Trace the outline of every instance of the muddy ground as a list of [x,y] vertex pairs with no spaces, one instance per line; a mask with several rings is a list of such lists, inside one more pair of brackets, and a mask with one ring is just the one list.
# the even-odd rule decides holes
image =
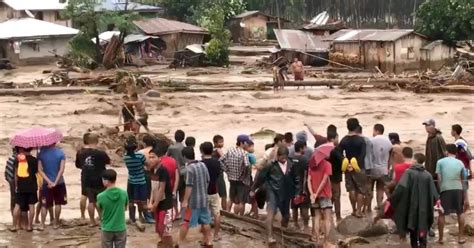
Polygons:
[[[351,93],[336,89],[331,90],[323,87],[307,88],[299,91],[292,89],[276,94],[269,92],[261,92],[163,93],[161,98],[148,99],[147,104],[150,115],[149,123],[153,132],[162,133],[171,137],[175,130],[182,129],[189,135],[196,137],[198,143],[211,140],[213,135],[220,134],[225,137],[226,147],[231,147],[237,135],[243,133],[252,134],[264,129],[282,132],[304,130],[303,122],[307,122],[317,131],[323,134],[327,125],[334,124],[338,127],[340,136],[346,133],[345,120],[349,117],[357,117],[361,121],[366,135],[371,135],[371,127],[376,123],[384,124],[387,132],[398,132],[403,142],[418,151],[423,152],[426,134],[421,123],[427,118],[435,118],[447,142],[452,141],[450,134],[450,125],[460,123],[465,129],[463,136],[474,145],[474,95],[446,94],[428,94],[422,95],[406,92],[375,91]],[[80,173],[74,166],[74,158],[77,146],[81,143],[82,134],[89,129],[105,131],[103,127],[113,127],[118,125],[118,115],[121,96],[110,94],[103,95],[84,93],[84,94],[28,96],[21,97],[9,96],[0,97],[0,161],[5,161],[9,154],[8,139],[15,131],[35,126],[57,127],[64,133],[65,138],[61,145],[66,152],[67,160],[65,179],[68,186],[68,204],[64,209],[62,214],[66,224],[79,217]],[[0,232],[0,246],[19,247],[51,247],[66,246],[99,247],[98,230],[77,226],[77,221],[73,221],[67,229],[57,231],[49,229],[42,235],[35,231],[33,234],[22,232],[11,234],[5,229],[5,225],[10,223],[8,186],[3,180],[0,184],[0,221],[3,225]],[[150,225],[145,233],[139,233],[133,227],[129,228],[129,247],[153,247],[157,239],[152,233],[154,229]],[[226,233],[223,240],[215,247],[264,247],[263,242],[252,238]],[[120,187],[126,188],[127,171],[123,166],[119,155],[115,153],[119,145],[108,147],[119,175],[118,183]],[[386,235],[381,238],[371,239],[372,244],[359,247],[401,247],[394,235]],[[209,75],[201,76],[200,80],[241,80],[243,76],[235,71],[219,75]],[[262,154],[264,145],[271,142],[271,137],[266,135],[255,135],[257,156]],[[182,75],[183,71],[170,70],[166,74],[155,76],[185,79],[190,77]],[[455,240],[452,235],[446,235],[450,243],[443,247],[474,247],[472,237],[469,244],[462,246],[452,245]],[[343,193],[343,215],[350,214],[347,194]],[[257,76],[245,76],[246,80],[269,80],[269,75],[262,74]],[[474,205],[474,191],[471,186],[470,193],[471,205]],[[182,247],[198,247],[195,242]],[[0,165],[0,174],[5,168]],[[309,143],[313,143],[315,139],[310,139]],[[25,78],[30,79],[29,73]]]

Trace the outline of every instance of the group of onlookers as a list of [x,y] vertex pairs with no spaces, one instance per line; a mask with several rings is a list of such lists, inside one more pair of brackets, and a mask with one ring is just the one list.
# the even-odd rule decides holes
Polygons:
[[[341,184],[344,178],[352,209],[352,215],[360,219],[372,210],[372,200],[376,199],[377,220],[381,218],[392,218],[402,239],[409,233],[412,247],[426,247],[426,236],[431,234],[434,221],[434,212],[438,211],[439,242],[443,242],[444,215],[454,213],[458,215],[460,229],[458,243],[464,243],[463,235],[464,213],[468,207],[467,190],[472,156],[467,143],[461,136],[462,129],[460,125],[452,125],[453,144],[446,144],[433,119],[424,122],[428,136],[425,154],[415,153],[412,148],[402,145],[398,133],[385,134],[385,127],[379,123],[373,126],[372,137],[363,136],[362,127],[356,118],[349,118],[346,123],[348,132],[339,142],[337,127],[329,124],[324,137],[305,124],[316,141],[314,146],[309,146],[306,131],[274,135],[274,143],[267,145],[263,157],[257,160],[254,154],[254,142],[249,135],[238,135],[235,144],[224,151],[224,138],[218,134],[214,136],[212,142],[204,142],[198,147],[201,157],[195,155],[196,138],[186,136],[182,130],[176,130],[173,145],[146,134],[140,143],[135,136],[130,136],[125,140],[123,160],[128,170],[127,191],[115,186],[117,173],[105,166],[112,164],[109,156],[97,147],[99,140],[95,133],[86,133],[83,138],[84,145],[76,154],[76,167],[81,169],[81,216],[85,218],[86,208],[89,215],[90,227],[96,226],[95,211],[99,213],[102,235],[103,247],[125,247],[127,235],[126,230],[125,213],[128,208],[130,222],[154,223],[162,247],[172,247],[176,244],[172,237],[173,222],[181,218],[180,240],[185,240],[189,228],[200,225],[203,237],[200,245],[211,247],[214,241],[220,240],[220,213],[221,209],[240,215],[246,215],[246,205],[250,207],[249,216],[258,217],[258,209],[267,206],[267,219],[268,243],[276,242],[272,231],[275,214],[280,211],[282,218],[281,223],[284,228],[289,224],[291,210],[296,229],[300,229],[300,216],[303,222],[302,230],[312,233],[315,244],[327,244],[334,211],[337,222],[341,220]],[[12,156],[7,163],[5,175],[10,185],[12,199],[13,231],[23,228],[32,232],[35,219],[35,203],[41,213],[40,230],[44,230],[46,217],[49,212],[54,228],[60,227],[61,206],[67,203],[65,182],[63,176],[65,165],[65,154],[54,145],[41,148],[37,158],[31,155],[31,149],[16,147]],[[29,213],[24,224],[21,217],[23,212]],[[215,230],[211,234],[211,222]]]

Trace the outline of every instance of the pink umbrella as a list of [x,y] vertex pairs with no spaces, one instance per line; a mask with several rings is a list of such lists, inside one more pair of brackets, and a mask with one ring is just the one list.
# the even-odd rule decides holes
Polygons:
[[59,130],[52,128],[32,128],[17,132],[10,141],[10,145],[26,148],[30,148],[46,146],[58,143],[62,139],[63,135]]

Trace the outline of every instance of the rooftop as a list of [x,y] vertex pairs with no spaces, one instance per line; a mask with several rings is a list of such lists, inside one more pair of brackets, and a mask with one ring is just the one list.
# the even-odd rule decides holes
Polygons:
[[240,14],[233,17],[233,18],[237,19],[244,18],[259,14],[262,15],[270,17],[270,16],[262,12],[255,10],[251,11],[246,11]]
[[329,42],[325,42],[321,40],[321,38],[311,33],[298,30],[282,29],[273,29],[281,49],[284,50],[292,50],[299,51],[316,52],[327,51],[329,47]]
[[[125,11],[125,0],[100,0],[100,3],[96,6],[95,10],[99,12],[102,11]],[[162,8],[161,7],[146,5],[141,4],[129,1],[127,6],[127,10],[129,10],[139,12],[157,12],[162,10]]]
[[0,39],[11,39],[34,38],[39,38],[59,36],[73,36],[77,34],[79,30],[48,22],[43,21],[31,18],[23,18],[19,19],[11,19],[0,23]]
[[362,29],[358,30],[348,29],[344,29],[339,31],[323,39],[326,41],[343,42],[366,41],[395,41],[407,35],[414,33],[420,36],[420,34],[415,33],[413,29]]
[[13,9],[18,10],[62,10],[66,8],[67,4],[68,3],[59,3],[59,0],[3,0],[4,3]]
[[186,33],[207,34],[208,32],[206,29],[187,23],[161,18],[153,18],[151,19],[147,19],[135,21],[134,20],[134,24],[142,31],[147,34],[160,35],[174,33]]

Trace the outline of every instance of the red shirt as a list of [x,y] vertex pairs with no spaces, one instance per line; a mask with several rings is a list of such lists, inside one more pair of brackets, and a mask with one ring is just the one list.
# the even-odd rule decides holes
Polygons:
[[314,168],[309,169],[309,175],[311,178],[311,186],[313,193],[316,193],[323,179],[324,175],[328,175],[328,181],[327,179],[326,183],[318,197],[330,198],[332,197],[332,193],[331,184],[329,180],[329,176],[333,175],[332,174],[332,167],[331,163],[325,160],[324,160],[316,167],[312,167]]
[[171,188],[173,189],[175,184],[175,179],[177,167],[176,160],[173,158],[169,156],[163,156],[161,159],[161,164],[167,171],[169,175],[170,179]]
[[394,165],[395,181],[398,183],[406,170],[413,165],[409,162],[404,162],[406,163],[396,164]]

